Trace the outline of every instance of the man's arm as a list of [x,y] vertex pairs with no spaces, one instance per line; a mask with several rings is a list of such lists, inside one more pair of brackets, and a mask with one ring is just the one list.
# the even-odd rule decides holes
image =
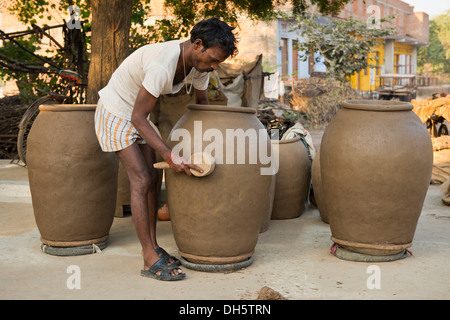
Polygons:
[[157,98],[151,94],[142,86],[138,93],[132,114],[131,120],[132,124],[147,143],[151,147],[166,161],[170,159],[172,160],[170,167],[177,172],[181,172],[184,171],[187,175],[191,175],[190,168],[202,172],[204,171],[197,166],[186,162],[186,159],[182,158],[177,154],[172,155],[170,148],[163,142],[153,127],[149,123],[147,119],[149,114],[150,114],[156,104]]
[[142,137],[155,151],[161,155],[163,159],[167,161],[171,156],[171,151],[163,141],[159,137],[157,133],[148,122],[147,118],[153,109],[158,99],[151,94],[142,86],[138,93],[132,114],[131,121],[133,125]]
[[199,104],[205,104],[205,105],[209,104],[208,93],[208,91],[206,90],[197,90],[196,88],[195,92],[196,98],[196,103]]

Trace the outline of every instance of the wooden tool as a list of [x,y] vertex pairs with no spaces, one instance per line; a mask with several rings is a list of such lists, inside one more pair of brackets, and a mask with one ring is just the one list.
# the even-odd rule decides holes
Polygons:
[[[210,155],[206,153],[200,152],[202,153],[195,153],[191,155],[190,159],[190,163],[195,165],[201,168],[204,172],[200,172],[194,169],[190,168],[191,173],[195,176],[199,177],[203,177],[209,175],[214,171],[215,167],[215,158]],[[166,162],[159,162],[152,165],[158,169],[167,169],[171,166]]]

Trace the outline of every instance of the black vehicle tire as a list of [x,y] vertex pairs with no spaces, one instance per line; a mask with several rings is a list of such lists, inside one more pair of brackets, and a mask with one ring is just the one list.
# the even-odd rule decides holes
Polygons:
[[433,121],[432,123],[431,119],[427,119],[425,123],[426,125],[426,127],[428,131],[430,134],[430,136],[433,136],[433,131],[434,127],[433,126]]
[[448,127],[444,124],[442,123],[439,128],[437,134],[438,137],[444,135],[449,135]]

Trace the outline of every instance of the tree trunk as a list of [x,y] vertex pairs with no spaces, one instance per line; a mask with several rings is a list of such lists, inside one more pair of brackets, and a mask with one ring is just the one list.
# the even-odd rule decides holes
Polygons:
[[92,12],[91,47],[90,67],[89,68],[87,94],[87,104],[96,104],[98,101],[98,91],[106,86],[112,74],[120,64],[128,56],[129,42],[129,33],[131,25],[132,0],[91,0],[90,4]]

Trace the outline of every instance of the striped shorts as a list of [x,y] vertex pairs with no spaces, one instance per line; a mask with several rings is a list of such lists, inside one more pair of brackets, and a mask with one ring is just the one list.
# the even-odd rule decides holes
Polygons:
[[[146,143],[129,120],[122,119],[112,114],[106,109],[101,101],[99,101],[95,114],[95,130],[101,149],[105,152],[113,152],[121,150],[136,142],[139,144],[144,144]],[[150,125],[154,128],[158,135],[161,137],[160,133],[156,126],[149,120]]]

